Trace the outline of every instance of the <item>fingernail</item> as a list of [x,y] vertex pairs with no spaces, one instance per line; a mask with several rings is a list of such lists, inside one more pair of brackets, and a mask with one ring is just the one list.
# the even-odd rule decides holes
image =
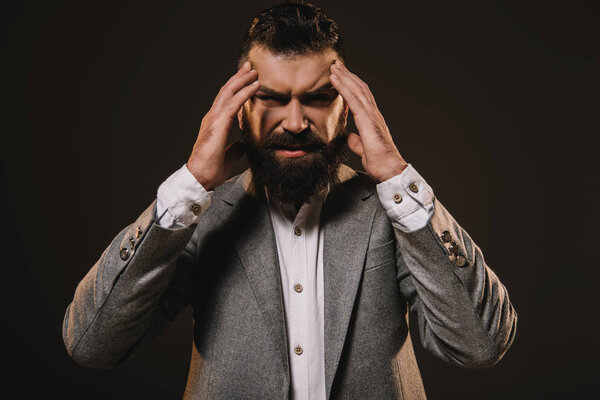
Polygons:
[[243,67],[246,69],[249,69],[250,67],[250,63],[251,62],[247,61],[245,62]]

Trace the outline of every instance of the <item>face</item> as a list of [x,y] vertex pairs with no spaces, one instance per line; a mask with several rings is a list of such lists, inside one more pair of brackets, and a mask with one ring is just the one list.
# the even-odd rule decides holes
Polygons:
[[241,113],[246,113],[250,125],[248,128],[252,133],[256,142],[260,143],[271,134],[296,133],[309,129],[328,143],[333,137],[341,112],[347,117],[347,107],[330,82],[330,66],[338,57],[335,51],[328,49],[321,52],[290,56],[278,55],[261,46],[253,46],[248,55],[248,59],[257,72],[261,87],[256,95],[245,103],[238,116],[241,124]]
[[329,79],[331,64],[340,57],[331,48],[320,52],[289,56],[277,55],[262,47],[255,46],[250,50],[248,58],[258,75],[261,86],[257,94],[246,102],[238,114],[242,138],[246,144],[248,158],[254,176],[266,189],[270,199],[299,204],[309,201],[321,192],[334,177],[342,157],[348,108],[342,98],[332,86]]

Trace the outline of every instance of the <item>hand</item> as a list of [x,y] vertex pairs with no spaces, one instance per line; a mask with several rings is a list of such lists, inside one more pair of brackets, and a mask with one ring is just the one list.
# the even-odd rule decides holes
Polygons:
[[244,150],[241,142],[237,141],[226,147],[229,132],[239,110],[246,101],[255,94],[261,86],[257,79],[258,75],[256,71],[251,69],[250,62],[246,62],[221,88],[210,109],[202,120],[197,139],[186,165],[189,170],[196,179],[207,191],[213,189],[222,183],[228,178],[234,164],[237,160],[243,156]]
[[354,74],[349,71],[339,60],[331,66],[330,82],[346,102],[354,116],[355,123],[360,135],[353,133],[348,134],[348,147],[361,158],[362,164],[368,175],[377,182],[382,182],[401,173],[408,165],[402,157],[394,143],[391,135],[383,117],[378,109],[373,96],[368,86]]

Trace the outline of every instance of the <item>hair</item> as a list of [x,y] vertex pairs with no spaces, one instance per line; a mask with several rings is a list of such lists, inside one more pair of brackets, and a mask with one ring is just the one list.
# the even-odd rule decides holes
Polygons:
[[262,11],[253,18],[243,39],[238,64],[238,68],[245,62],[251,49],[255,45],[263,46],[275,54],[290,56],[298,55],[310,52],[317,52],[331,48],[339,55],[340,59],[344,62],[345,56],[341,37],[338,31],[338,27],[334,20],[327,16],[323,10],[313,4],[292,1],[280,3]]

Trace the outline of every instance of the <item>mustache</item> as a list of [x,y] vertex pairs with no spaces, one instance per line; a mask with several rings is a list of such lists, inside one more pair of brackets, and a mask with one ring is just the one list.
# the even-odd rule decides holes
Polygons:
[[327,147],[327,145],[320,136],[314,134],[309,128],[297,133],[291,133],[287,130],[282,134],[272,134],[266,138],[262,146],[264,148],[268,150],[275,150],[281,148],[300,148],[313,151],[321,150]]

